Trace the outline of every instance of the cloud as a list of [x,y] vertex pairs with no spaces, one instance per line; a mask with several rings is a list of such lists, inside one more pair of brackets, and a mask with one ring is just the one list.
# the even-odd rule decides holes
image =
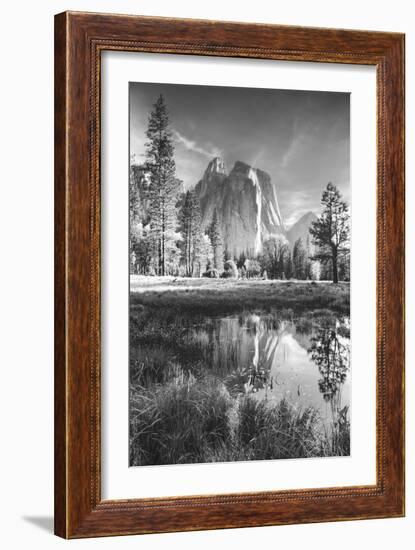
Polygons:
[[205,157],[210,159],[214,157],[222,156],[222,151],[216,147],[206,148],[199,145],[194,141],[187,138],[180,133],[176,130],[173,130],[173,134],[176,141],[182,145],[188,150],[199,154]]
[[290,163],[297,160],[299,154],[306,143],[306,138],[304,134],[299,133],[292,139],[287,149],[283,155],[281,161],[281,168],[287,168]]

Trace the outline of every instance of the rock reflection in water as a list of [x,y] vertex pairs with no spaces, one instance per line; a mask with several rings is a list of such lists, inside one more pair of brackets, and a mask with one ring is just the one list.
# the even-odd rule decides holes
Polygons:
[[349,318],[316,317],[310,321],[302,319],[279,320],[273,315],[246,314],[241,316],[215,319],[208,329],[202,326],[195,329],[192,336],[205,344],[213,370],[221,377],[232,395],[251,393],[258,399],[273,400],[279,401],[283,398],[302,408],[312,406],[319,409],[324,418],[336,421],[342,410],[349,406],[350,397],[349,370]]

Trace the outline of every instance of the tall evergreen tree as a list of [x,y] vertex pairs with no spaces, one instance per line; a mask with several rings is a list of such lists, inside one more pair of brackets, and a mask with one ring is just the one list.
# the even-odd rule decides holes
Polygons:
[[176,209],[177,198],[179,190],[179,183],[175,176],[174,150],[170,128],[167,108],[163,96],[160,94],[149,117],[146,135],[148,139],[146,146],[146,165],[150,173],[149,200],[149,213],[151,229],[155,240],[155,253],[157,260],[157,270],[159,275],[165,275],[170,253],[174,249],[173,242],[175,238],[174,232],[177,218]]
[[138,166],[134,162],[133,157],[130,161],[129,188],[129,204],[130,224],[131,224],[139,220],[141,205],[139,189],[139,177]]
[[193,190],[190,190],[185,193],[181,203],[179,215],[179,227],[182,237],[182,246],[185,269],[187,276],[193,276],[197,271],[201,272],[201,259],[204,249],[203,234],[201,228],[201,215],[199,199]]
[[350,249],[350,234],[348,205],[342,198],[340,191],[331,183],[328,184],[322,195],[321,203],[323,207],[323,211],[317,221],[313,221],[309,230],[313,240],[313,244],[318,247],[317,251],[314,255],[314,259],[320,260],[324,263],[331,262],[333,277],[333,282],[337,283],[339,279],[339,274],[338,270],[339,262],[339,258],[349,253]]
[[222,235],[218,216],[216,207],[213,212],[212,221],[208,228],[207,233],[209,235],[213,249],[213,264],[215,269],[222,271],[224,266],[224,252]]

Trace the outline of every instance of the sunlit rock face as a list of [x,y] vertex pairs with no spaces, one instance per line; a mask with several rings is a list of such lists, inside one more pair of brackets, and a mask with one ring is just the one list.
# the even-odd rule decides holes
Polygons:
[[205,228],[208,226],[212,219],[214,210],[216,208],[219,216],[223,190],[223,184],[227,178],[225,165],[222,159],[218,158],[214,158],[208,165],[202,178],[196,186],[196,191],[199,197],[202,214],[202,222]]
[[205,177],[206,175],[215,174],[221,174],[226,175],[226,167],[224,161],[220,157],[216,157],[211,161],[210,161],[207,167],[205,173]]
[[201,206],[203,226],[207,227],[211,222],[215,207],[220,221],[225,248],[232,256],[237,257],[243,252],[249,255],[259,254],[262,249],[262,243],[272,235],[286,234],[278,203],[275,187],[272,183],[269,174],[240,161],[236,162],[228,175],[223,159],[215,158],[209,164],[202,178],[196,186],[196,191],[199,196]]

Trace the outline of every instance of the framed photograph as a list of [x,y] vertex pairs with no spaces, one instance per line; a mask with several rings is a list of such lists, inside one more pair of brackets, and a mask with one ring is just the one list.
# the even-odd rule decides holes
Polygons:
[[66,12],[55,17],[55,533],[70,538],[404,516],[404,35],[390,33]]

